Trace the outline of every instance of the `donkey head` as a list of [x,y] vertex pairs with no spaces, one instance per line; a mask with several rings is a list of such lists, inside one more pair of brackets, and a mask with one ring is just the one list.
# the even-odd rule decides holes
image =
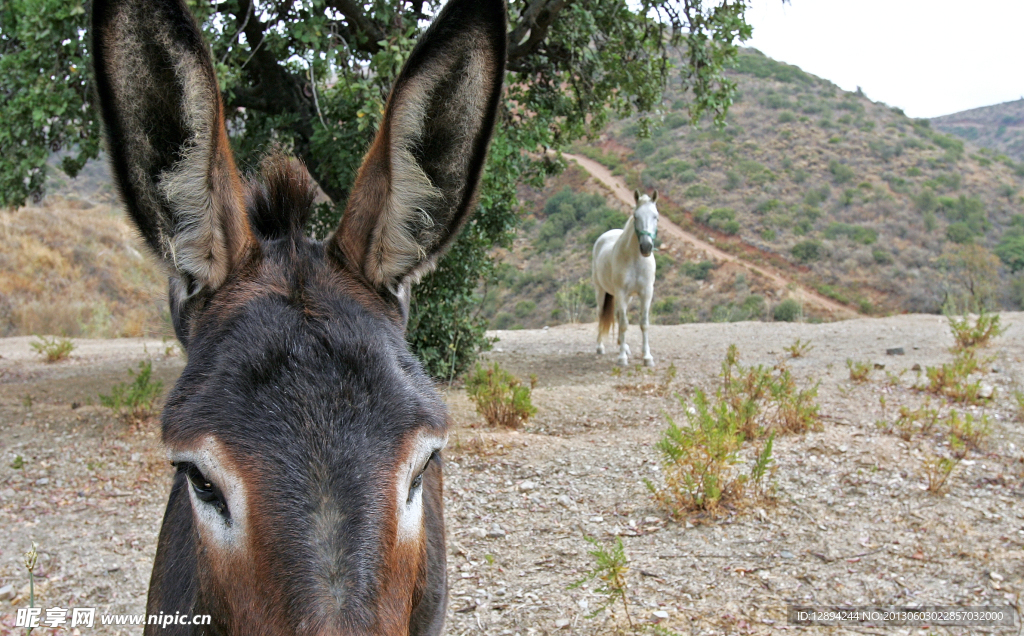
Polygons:
[[638,190],[634,190],[634,195],[636,206],[633,214],[634,228],[638,241],[641,255],[645,257],[650,256],[654,248],[654,244],[657,234],[657,226],[659,214],[656,205],[658,197],[658,191],[654,191],[652,196],[641,194]]
[[249,182],[239,178],[226,138],[220,95],[205,43],[183,0],[94,0],[93,34],[97,84],[109,153],[124,203],[140,233],[169,271],[171,307],[176,333],[188,352],[188,363],[163,409],[163,438],[177,470],[160,536],[148,599],[149,614],[212,614],[211,626],[147,627],[147,633],[276,635],[437,634],[443,625],[447,595],[440,453],[447,437],[447,411],[403,341],[409,283],[429,269],[452,241],[472,208],[499,102],[506,49],[505,7],[502,0],[451,0],[415,47],[393,88],[379,132],[360,169],[340,227],[324,242],[309,241],[302,233],[314,192],[303,166],[277,156],[265,161],[261,175]]

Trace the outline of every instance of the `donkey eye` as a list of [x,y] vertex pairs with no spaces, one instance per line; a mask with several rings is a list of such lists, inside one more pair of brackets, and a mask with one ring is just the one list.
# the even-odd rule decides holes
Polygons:
[[408,500],[411,502],[413,497],[419,488],[422,486],[424,474],[431,462],[439,459],[439,454],[437,450],[433,451],[416,476],[412,481],[410,485]]
[[208,479],[203,474],[194,464],[186,462],[180,462],[175,465],[179,471],[184,473],[189,482],[192,489],[198,499],[213,506],[222,515],[227,515],[227,508],[226,503],[219,489]]

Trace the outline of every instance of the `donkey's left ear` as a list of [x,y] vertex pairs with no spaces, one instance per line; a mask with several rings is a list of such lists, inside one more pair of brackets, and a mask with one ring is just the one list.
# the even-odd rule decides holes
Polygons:
[[653,203],[657,202],[658,196],[658,191],[654,190],[652,195],[651,198],[652,203]]
[[341,225],[330,240],[341,252],[344,262],[379,290],[396,289],[403,281],[428,271],[453,240],[472,209],[500,99],[506,55],[506,9],[504,0],[450,0],[417,44],[393,86],[380,129],[358,173]]

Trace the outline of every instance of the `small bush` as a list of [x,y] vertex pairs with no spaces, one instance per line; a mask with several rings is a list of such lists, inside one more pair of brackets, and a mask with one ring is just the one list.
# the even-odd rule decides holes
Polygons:
[[573,283],[564,283],[556,294],[556,303],[571,323],[581,322],[582,317],[587,308],[595,306],[596,302],[594,288],[588,279],[584,277]]
[[787,347],[783,347],[783,350],[790,354],[790,358],[799,358],[804,356],[815,348],[811,345],[810,341],[804,342],[798,338],[793,344]]
[[952,362],[935,367],[925,367],[925,373],[928,383],[917,388],[949,399],[961,403],[975,405],[984,404],[990,400],[991,396],[983,396],[981,390],[981,380],[970,381],[970,375],[980,368],[980,363],[973,349],[968,349],[957,353]]
[[133,379],[127,383],[119,383],[113,386],[110,395],[99,395],[101,405],[111,409],[123,420],[132,424],[137,424],[147,419],[155,413],[155,404],[162,392],[163,386],[161,381],[152,379],[152,364],[149,360],[138,363],[139,372],[128,370]]
[[[927,491],[935,494],[939,494],[945,491],[948,487],[948,481],[954,470],[960,462],[960,458],[935,456],[929,454],[924,459],[922,465],[922,471],[927,483]],[[951,438],[951,446],[955,446],[955,442]]]
[[708,260],[697,263],[691,262],[684,262],[681,266],[681,270],[684,275],[697,280],[707,280],[711,271],[717,267],[713,261]]
[[972,323],[970,316],[965,314],[959,319],[951,314],[947,315],[951,331],[955,339],[954,352],[965,351],[973,349],[986,347],[991,339],[1003,334],[1006,329],[1000,325],[1000,316],[982,311]]
[[48,364],[67,359],[76,346],[69,338],[38,336],[38,340],[30,342],[30,347],[40,355],[44,356]]
[[842,184],[852,181],[855,176],[853,169],[846,165],[836,160],[831,160],[829,163],[829,171],[832,173],[835,183]]
[[743,435],[739,432],[737,416],[724,401],[712,406],[705,393],[698,389],[694,395],[692,409],[687,411],[688,426],[680,427],[669,417],[669,426],[656,446],[661,455],[664,471],[665,487],[659,490],[650,482],[646,483],[655,498],[672,516],[678,518],[684,512],[697,510],[714,511],[722,498],[738,498],[742,492],[742,482],[732,467],[739,461],[737,456],[743,441]]
[[791,322],[795,321],[800,317],[802,310],[800,303],[793,299],[786,299],[777,305],[773,311],[773,317],[775,321],[786,322]]
[[495,362],[493,366],[488,368],[477,364],[474,371],[466,380],[467,394],[476,405],[477,411],[489,425],[516,428],[523,425],[537,412],[531,401],[531,393],[536,381],[535,376],[531,377],[530,386],[526,386],[516,377],[502,368]]
[[600,581],[593,591],[604,596],[605,600],[587,617],[593,618],[606,608],[611,610],[616,601],[621,601],[629,626],[633,629],[633,623],[630,615],[626,592],[627,586],[628,562],[621,537],[617,537],[610,550],[605,549],[594,537],[584,536],[585,540],[596,548],[588,553],[594,560],[595,565],[592,569],[585,573],[583,577],[570,585],[568,589],[576,589],[590,581],[595,580]]
[[824,249],[821,243],[815,240],[805,240],[793,246],[790,251],[794,258],[803,263],[807,263],[819,260],[823,255]]
[[871,363],[860,361],[855,361],[851,359],[846,359],[846,365],[849,370],[849,379],[854,382],[860,383],[867,382],[872,368]]
[[536,309],[536,302],[531,300],[521,300],[515,305],[514,312],[517,318],[525,318],[533,314]]

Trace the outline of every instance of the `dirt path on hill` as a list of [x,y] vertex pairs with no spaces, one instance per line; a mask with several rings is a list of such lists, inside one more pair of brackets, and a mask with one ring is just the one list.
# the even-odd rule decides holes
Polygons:
[[[680,243],[688,243],[696,249],[703,251],[712,259],[734,263],[770,280],[780,288],[792,288],[792,294],[804,303],[815,305],[826,311],[835,318],[852,318],[858,315],[855,311],[820,294],[786,277],[775,270],[755,265],[726,252],[688,232],[670,220],[662,216],[659,220],[659,229],[673,240]],[[635,206],[633,194],[622,179],[614,175],[603,165],[593,160],[579,155],[563,153],[563,156],[574,161],[610,190],[616,197],[631,208]]]

